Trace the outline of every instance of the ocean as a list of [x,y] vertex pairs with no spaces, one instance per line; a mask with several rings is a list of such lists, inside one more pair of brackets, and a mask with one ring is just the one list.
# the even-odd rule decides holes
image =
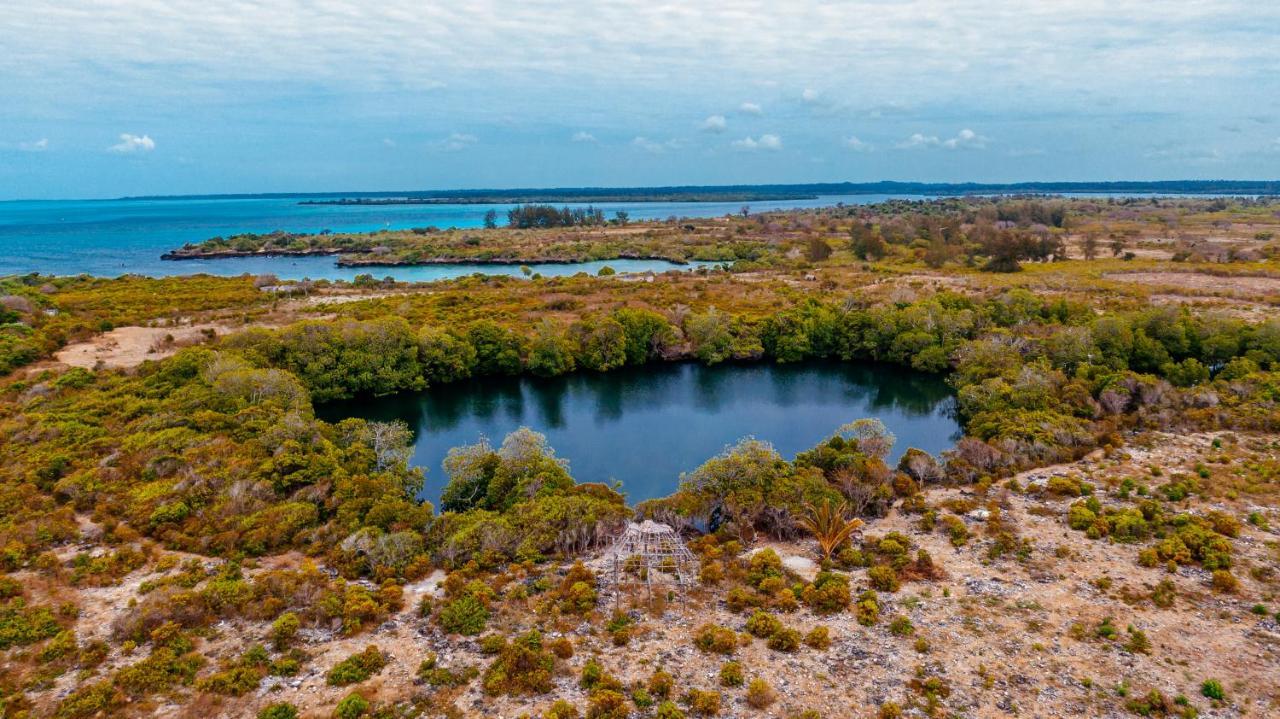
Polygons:
[[[160,260],[162,253],[191,242],[248,232],[356,232],[429,226],[466,228],[482,226],[485,213],[494,208],[503,220],[511,204],[374,205],[303,205],[303,197],[222,199],[188,198],[96,200],[0,201],[0,275],[35,273],[58,275],[89,274],[108,277],[130,274],[164,276],[203,273],[217,275],[274,274],[282,279],[350,279],[363,271],[407,281],[428,281],[476,273],[519,274],[518,266],[462,264],[414,267],[340,268],[333,257],[274,257],[171,261]],[[717,216],[740,211],[743,202],[657,202],[653,203],[596,203],[610,218],[619,209],[628,212],[633,220]],[[606,264],[620,272],[661,271],[675,266],[661,261],[624,260],[595,263],[531,265],[533,270],[549,276],[596,271]],[[826,196],[813,199],[749,203],[752,211],[872,203],[892,198],[888,195]]]

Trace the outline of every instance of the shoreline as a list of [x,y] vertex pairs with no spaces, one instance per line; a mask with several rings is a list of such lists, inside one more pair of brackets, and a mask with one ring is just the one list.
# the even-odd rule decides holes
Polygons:
[[632,197],[624,195],[578,196],[525,196],[505,197],[501,196],[453,197],[349,198],[314,200],[301,200],[297,204],[303,206],[385,206],[408,205],[493,205],[623,203],[646,204],[677,203],[726,203],[775,202],[819,199],[819,194],[778,194],[756,196],[742,195],[648,196]]
[[460,258],[440,257],[412,260],[347,258],[341,256],[345,253],[340,249],[248,251],[184,252],[179,251],[167,252],[159,256],[162,261],[212,260],[252,257],[284,257],[339,256],[335,266],[342,267],[404,267],[472,264],[479,265],[526,265],[549,264],[565,265],[622,260],[659,261],[681,266],[690,264],[690,260],[671,257],[621,254],[611,258],[560,258],[550,257],[528,258]]

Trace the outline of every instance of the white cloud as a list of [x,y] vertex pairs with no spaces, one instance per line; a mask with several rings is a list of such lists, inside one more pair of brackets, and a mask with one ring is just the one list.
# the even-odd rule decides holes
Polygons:
[[812,104],[817,102],[821,99],[820,95],[817,91],[810,88],[805,88],[801,95],[801,99],[806,103]]
[[[793,0],[784,12],[762,12],[756,0],[735,0],[687,6],[621,1],[504,3],[501,23],[493,23],[493,3],[423,3],[419,0],[384,0],[374,3],[328,0],[209,2],[205,0],[61,0],[41,3],[0,2],[0,77],[65,88],[61,80],[92,84],[127,75],[141,87],[195,81],[203,87],[243,81],[263,82],[295,80],[420,90],[440,87],[445,77],[453,88],[467,88],[472,77],[519,76],[516,83],[548,73],[672,88],[671,76],[692,78],[700,67],[721,67],[745,86],[766,77],[850,77],[861,91],[909,88],[919,97],[938,98],[967,82],[986,80],[988,90],[978,99],[1005,99],[1010,88],[1052,88],[1050,98],[1075,89],[1096,89],[1145,102],[1129,90],[1182,81],[1186,97],[1205,90],[1199,80],[1212,77],[1262,84],[1260,97],[1276,84],[1265,72],[1280,60],[1280,48],[1273,41],[1280,5],[1246,0],[1152,3],[1148,0],[1087,0],[1029,5],[1011,0],[898,0],[894,2]],[[1106,32],[1099,33],[1099,17],[1107,18]],[[643,54],[634,40],[643,37]]]
[[478,142],[478,138],[474,135],[466,133],[453,132],[447,138],[429,143],[430,147],[437,150],[449,152],[457,152],[468,148],[474,145]]
[[732,146],[738,149],[750,151],[763,150],[774,151],[782,149],[782,140],[778,135],[772,134],[764,134],[757,138],[747,137],[733,142]]
[[850,136],[844,139],[843,143],[846,148],[856,152],[868,152],[874,149],[872,145],[863,141],[856,136]]
[[939,139],[936,135],[928,136],[918,133],[914,133],[905,140],[895,145],[898,149],[913,149],[931,147],[937,147],[940,143]]
[[596,137],[591,133],[584,131],[578,131],[573,134],[571,138],[571,142],[580,143],[595,144],[599,142]]
[[[50,106],[92,128],[30,123],[28,131],[60,137],[47,152],[61,152],[70,132],[96,132],[102,142],[141,121],[139,107],[168,107],[180,96],[186,126],[168,125],[167,156],[178,134],[249,132],[260,140],[226,150],[239,159],[267,149],[282,160],[321,129],[373,138],[407,125],[424,116],[448,117],[448,128],[489,128],[506,112],[564,142],[578,127],[617,128],[644,117],[633,129],[658,138],[696,133],[697,113],[717,111],[736,120],[719,143],[764,131],[747,125],[748,116],[805,110],[817,116],[805,130],[834,149],[861,113],[889,117],[882,103],[902,103],[913,110],[912,123],[880,135],[889,124],[858,127],[886,151],[918,128],[924,148],[974,147],[955,134],[966,116],[992,134],[991,154],[1013,141],[1052,148],[1071,133],[1076,163],[1067,172],[1106,175],[1149,175],[1142,165],[1125,165],[1121,155],[1139,155],[1144,147],[1117,152],[1107,119],[1142,110],[1166,114],[1146,124],[1147,132],[1169,134],[1274,116],[1280,91],[1279,3],[1238,0],[1163,2],[1128,0],[1022,3],[1011,0],[793,0],[783,12],[764,12],[758,0],[679,4],[615,0],[503,3],[495,24],[495,3],[323,0],[113,0],[63,0],[28,3],[0,1],[0,78],[4,79],[5,122],[42,123]],[[695,164],[670,168],[672,182],[715,174]],[[1277,135],[1273,123],[1252,139],[1255,155]],[[835,100],[836,110],[802,104],[807,83],[814,99]],[[1117,97],[1115,107],[1100,111],[1092,102],[1099,97]],[[1247,159],[1243,138],[1222,148]],[[788,151],[802,147],[796,130],[789,130]],[[609,167],[613,183],[626,177],[626,167]],[[1242,164],[1238,173],[1255,175],[1267,168]],[[500,133],[486,129],[485,146],[498,142]],[[632,150],[610,130],[606,142]],[[224,114],[229,97],[244,111]],[[455,183],[489,175],[453,175]]]
[[944,140],[943,146],[949,149],[955,149],[963,147],[980,148],[985,147],[988,141],[986,137],[979,135],[970,129],[966,128],[961,130],[956,137]]
[[396,147],[397,143],[393,139],[389,138],[383,138],[382,143],[385,147],[392,148]]
[[702,123],[701,128],[704,132],[721,133],[727,129],[727,119],[722,115],[715,114],[707,117]]
[[656,154],[662,153],[679,148],[681,144],[680,140],[672,139],[664,141],[658,141],[642,136],[636,136],[632,141],[632,146],[643,151]]
[[42,138],[38,140],[27,142],[21,142],[18,146],[20,150],[27,152],[43,152],[48,148],[49,142],[47,138]]
[[123,133],[119,136],[120,142],[107,148],[109,152],[126,154],[130,153],[145,152],[149,152],[155,149],[156,143],[146,134],[140,136],[127,133]]
[[984,149],[987,145],[990,139],[977,133],[970,129],[964,128],[954,137],[942,139],[935,135],[925,135],[921,133],[916,133],[894,146],[900,149],[919,149],[938,148],[951,150],[962,149]]

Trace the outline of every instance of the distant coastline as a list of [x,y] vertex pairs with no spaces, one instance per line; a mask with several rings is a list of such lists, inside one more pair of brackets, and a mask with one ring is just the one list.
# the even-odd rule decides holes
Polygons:
[[290,199],[309,200],[316,204],[323,200],[362,199],[430,198],[433,204],[517,203],[535,198],[548,202],[644,202],[673,201],[677,198],[707,198],[680,200],[693,202],[738,201],[765,201],[765,197],[799,199],[825,195],[901,194],[934,196],[953,195],[1093,193],[1280,195],[1280,180],[1224,180],[1094,181],[1071,182],[1049,181],[1003,183],[946,183],[898,181],[739,185],[696,185],[617,188],[588,187],[317,192],[258,193],[134,196],[118,198],[122,200],[221,199]]
[[495,195],[484,195],[461,197],[419,196],[393,197],[345,197],[334,199],[311,199],[299,201],[298,205],[364,205],[373,206],[396,205],[471,205],[488,204],[583,203],[669,203],[678,202],[701,203],[734,202],[762,202],[817,199],[819,195],[792,193],[689,193],[629,195],[625,194],[603,195],[563,195],[552,193],[546,194],[515,196]]

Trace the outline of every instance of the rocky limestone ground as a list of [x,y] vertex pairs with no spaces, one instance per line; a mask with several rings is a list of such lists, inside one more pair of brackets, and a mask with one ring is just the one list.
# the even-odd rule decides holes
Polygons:
[[[805,632],[820,624],[830,628],[831,647],[786,653],[770,650],[760,638],[743,643],[732,657],[744,666],[746,679],[764,678],[779,695],[765,710],[748,706],[743,687],[721,688],[717,675],[726,657],[697,650],[691,640],[697,627],[710,622],[745,632],[747,615],[728,610],[724,587],[701,587],[657,617],[636,610],[637,630],[628,644],[616,647],[602,627],[612,606],[605,593],[593,618],[548,620],[519,605],[504,607],[486,629],[510,635],[538,626],[547,639],[566,635],[575,643],[574,657],[560,663],[553,692],[535,698],[485,695],[478,679],[455,689],[433,689],[415,678],[419,663],[433,653],[445,667],[484,669],[492,659],[481,653],[479,639],[449,635],[417,612],[419,601],[440,596],[443,571],[406,586],[404,608],[378,627],[350,638],[323,627],[303,629],[301,647],[311,658],[294,677],[267,677],[246,697],[219,697],[184,689],[140,713],[160,717],[252,717],[271,702],[291,701],[307,717],[330,717],[337,702],[354,690],[381,706],[414,701],[428,714],[509,718],[542,713],[558,698],[586,710],[588,697],[577,681],[583,665],[593,657],[627,685],[643,681],[659,667],[674,675],[678,692],[694,688],[720,691],[723,717],[790,717],[809,709],[828,717],[876,717],[888,701],[902,707],[904,716],[927,716],[923,685],[932,678],[936,717],[1135,717],[1125,703],[1154,689],[1171,698],[1182,694],[1202,717],[1280,717],[1280,514],[1272,471],[1280,454],[1280,437],[1202,434],[1191,436],[1154,435],[1138,438],[1126,448],[1018,475],[1016,492],[997,485],[980,499],[973,488],[936,488],[927,493],[928,504],[961,517],[972,538],[954,547],[942,525],[924,532],[919,516],[895,509],[886,517],[868,520],[863,536],[900,532],[929,553],[945,575],[930,581],[906,581],[897,592],[880,592],[880,622],[864,627],[851,611],[820,617],[805,608],[778,615],[785,625]],[[1056,477],[1090,481],[1105,504],[1125,502],[1107,490],[1127,478],[1154,485],[1181,472],[1207,474],[1205,493],[1179,503],[1179,509],[1197,514],[1216,509],[1242,518],[1233,546],[1238,592],[1225,594],[1210,587],[1210,574],[1196,566],[1142,568],[1137,553],[1151,542],[1127,544],[1091,538],[1068,527],[1065,516],[1075,497],[1042,492]],[[80,639],[106,638],[118,616],[128,611],[142,581],[157,577],[150,563],[113,586],[74,589],[29,574],[22,577],[35,597],[78,602]],[[268,636],[267,622],[224,621],[196,645],[211,660],[204,673]],[[329,687],[324,676],[334,664],[371,644],[391,655],[387,668],[355,687]],[[991,499],[1029,551],[992,559],[984,529]],[[812,578],[818,551],[811,541],[768,543],[800,580]],[[31,696],[37,715],[47,714],[84,678],[70,671]],[[1176,588],[1173,606],[1157,607],[1150,598],[1159,581],[1168,579]],[[114,645],[97,677],[136,660]],[[300,564],[298,554],[265,559],[247,573]],[[1205,679],[1220,680],[1227,699],[1215,703],[1200,694]],[[1128,646],[1129,626],[1146,634],[1150,649],[1145,653]],[[854,598],[869,585],[866,569],[850,571]],[[905,637],[889,630],[896,617],[906,617],[915,630]],[[1109,618],[1120,634],[1115,640],[1099,637],[1097,629]]]

